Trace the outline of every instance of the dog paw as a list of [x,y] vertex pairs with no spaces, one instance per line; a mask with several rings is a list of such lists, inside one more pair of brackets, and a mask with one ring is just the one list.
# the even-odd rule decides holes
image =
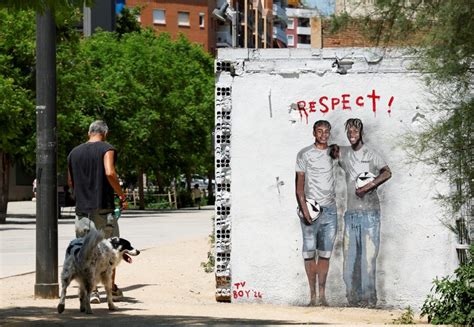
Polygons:
[[93,314],[93,311],[90,309],[84,311],[86,312],[84,313],[89,314]]
[[110,311],[114,311],[118,310],[118,307],[114,305],[109,305],[109,309]]
[[61,304],[60,302],[57,307],[58,313],[62,313],[65,309],[65,304]]

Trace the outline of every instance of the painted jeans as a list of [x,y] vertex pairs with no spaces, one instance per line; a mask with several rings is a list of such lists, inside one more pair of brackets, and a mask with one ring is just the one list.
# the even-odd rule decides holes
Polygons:
[[367,306],[371,307],[375,306],[377,301],[376,288],[376,259],[379,251],[380,239],[380,211],[376,210],[368,211],[353,211],[347,210],[344,216],[344,255],[343,276],[346,287],[346,296],[351,306]]
[[328,207],[322,207],[322,214],[312,225],[306,225],[303,220],[304,218],[300,219],[303,237],[303,259],[311,259],[315,257],[317,251],[319,257],[326,258],[330,258],[333,248],[337,230],[337,209],[335,204]]

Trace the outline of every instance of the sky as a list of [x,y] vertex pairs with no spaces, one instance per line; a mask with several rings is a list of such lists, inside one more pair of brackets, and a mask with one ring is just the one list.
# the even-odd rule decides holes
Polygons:
[[332,15],[335,11],[335,0],[305,0],[303,1],[311,7],[317,8],[323,16]]

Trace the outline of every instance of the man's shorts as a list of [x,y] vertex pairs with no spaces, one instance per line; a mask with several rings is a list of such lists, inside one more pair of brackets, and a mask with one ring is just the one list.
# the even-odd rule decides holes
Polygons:
[[105,238],[108,238],[116,236],[118,237],[120,236],[118,223],[116,218],[114,217],[112,209],[100,209],[96,210],[89,214],[85,213],[76,212],[75,223],[75,230],[77,238],[85,236],[91,229],[95,229],[103,231]]
[[303,237],[303,259],[313,259],[316,255],[316,249],[318,252],[318,256],[324,258],[330,258],[335,240],[337,229],[337,209],[336,204],[328,207],[322,207],[322,214],[312,225],[306,225],[302,219],[300,219]]

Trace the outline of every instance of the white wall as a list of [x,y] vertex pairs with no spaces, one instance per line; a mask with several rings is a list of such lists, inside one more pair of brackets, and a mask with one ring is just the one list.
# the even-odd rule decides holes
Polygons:
[[[294,181],[296,153],[303,147],[313,143],[312,126],[317,119],[329,120],[333,127],[330,143],[349,145],[344,132],[344,122],[349,118],[357,117],[363,119],[366,143],[377,150],[384,157],[394,176],[378,190],[382,208],[381,245],[377,266],[377,282],[378,304],[384,307],[405,307],[409,305],[418,309],[429,291],[433,277],[450,274],[456,266],[455,237],[438,220],[442,212],[432,197],[448,187],[433,176],[428,168],[421,164],[410,164],[407,153],[401,144],[407,131],[420,128],[422,122],[417,115],[429,106],[429,97],[418,74],[407,70],[409,59],[396,53],[383,53],[368,49],[327,49],[321,50],[275,49],[269,50],[227,50],[219,52],[217,62],[231,61],[236,73],[217,72],[216,87],[231,87],[231,134],[230,151],[231,191],[230,195],[231,211],[231,297],[233,302],[250,302],[303,305],[309,301],[309,292],[301,253],[302,241],[300,225],[297,217]],[[327,283],[327,296],[330,304],[343,306],[347,304],[342,276],[342,215],[345,209],[345,181],[340,171],[337,178],[338,231]],[[350,110],[343,110],[341,103],[327,113],[322,113],[318,104],[316,112],[308,113],[308,120],[293,108],[298,101],[318,101],[323,96],[342,99],[342,94],[348,94]],[[332,71],[330,66],[338,56],[355,62],[345,76]],[[381,97],[374,112],[371,100],[367,96],[374,90]],[[363,97],[364,105],[359,107],[355,101],[358,96]],[[220,111],[223,105],[218,97],[215,110]],[[392,96],[394,101],[389,109],[388,103]],[[277,187],[277,179],[285,184]]]

